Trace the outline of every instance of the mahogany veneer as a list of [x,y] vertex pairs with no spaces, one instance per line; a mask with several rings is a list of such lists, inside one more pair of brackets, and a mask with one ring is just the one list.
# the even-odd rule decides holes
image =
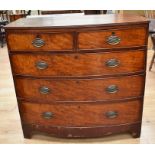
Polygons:
[[131,15],[89,15],[89,16],[69,17],[65,16],[56,18],[34,18],[20,19],[11,23],[5,27],[7,36],[7,41],[10,59],[16,92],[23,130],[25,138],[31,138],[32,134],[39,132],[47,133],[59,137],[99,137],[116,133],[127,132],[131,133],[133,137],[140,137],[142,117],[145,80],[147,40],[148,36],[148,21],[142,17]]
[[[35,99],[40,101],[42,100],[46,102],[51,101],[96,101],[109,100],[107,101],[114,100],[118,100],[124,98],[130,98],[139,96],[143,96],[143,91],[144,77],[143,75],[137,76],[133,75],[135,76],[129,76],[113,77],[102,79],[103,78],[95,79],[96,78],[88,79],[59,79],[61,80],[53,79],[44,79],[22,78],[16,78],[15,81],[15,85],[17,92],[17,96],[20,98],[31,99],[31,100]],[[118,87],[118,91],[115,93],[110,93],[106,90],[112,85],[116,85]],[[40,90],[42,87],[46,87],[50,90],[47,94],[41,93]]]
[[[64,33],[60,34],[59,33],[53,34],[51,33],[45,34],[41,32],[41,33],[34,34],[30,33],[25,34],[19,33],[10,33],[9,37],[8,35],[8,40],[9,40],[8,44],[11,49],[9,50],[14,51],[30,51],[28,50],[35,51],[41,51],[62,50],[72,50],[73,48],[73,39],[72,34],[68,33]],[[33,41],[35,37],[41,38],[46,42],[45,45],[39,48],[34,47],[31,41]]]
[[[138,100],[134,100],[136,101],[119,102],[108,104],[110,103],[100,103],[96,104],[88,103],[84,104],[80,103],[75,104],[73,103],[51,104],[53,105],[43,103],[39,104],[32,103],[26,102],[22,102],[20,103],[21,111],[20,111],[23,115],[22,120],[28,124],[43,124],[46,126],[50,125],[54,126],[58,126],[83,127],[99,126],[110,125],[117,125],[138,122],[142,119],[140,114],[142,106],[141,102]],[[111,110],[111,109],[115,110],[118,114],[118,117],[114,119],[111,119],[107,117],[107,112]],[[42,114],[46,111],[52,111],[53,113],[53,119],[48,119],[45,121],[41,114]]]
[[[70,76],[68,77],[78,76],[82,77],[91,76],[95,76],[119,74],[125,74],[137,72],[143,72],[145,69],[145,50],[129,50],[124,52],[120,51],[106,52],[89,53],[65,54],[31,54],[14,54],[10,57],[12,62],[13,68],[12,68],[14,73],[20,75],[24,75],[41,77],[45,76],[46,78],[47,76],[60,77],[64,76],[65,77]],[[119,59],[119,65],[116,67],[108,67],[106,64],[107,61],[111,59],[112,58]],[[45,70],[41,70],[35,67],[38,61],[45,61],[48,65],[48,66]]]
[[[115,45],[114,47],[116,48],[121,47],[141,46],[145,44],[145,35],[147,30],[146,29],[143,25],[143,27],[139,27],[133,26],[135,27],[129,27],[117,29],[118,28],[113,29],[103,30],[97,31],[83,32],[79,33],[78,40],[78,45],[79,49],[93,49],[104,48],[102,49],[109,48],[113,48],[113,46],[112,46],[106,42],[107,37],[112,35],[111,34],[113,33],[121,38],[121,39],[120,43]],[[134,42],[133,40],[134,38]]]

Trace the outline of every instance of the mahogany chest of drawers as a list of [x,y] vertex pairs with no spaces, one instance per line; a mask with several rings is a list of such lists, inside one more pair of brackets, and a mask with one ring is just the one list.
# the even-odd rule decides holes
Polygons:
[[140,137],[142,117],[145,82],[146,59],[148,32],[148,21],[142,17],[131,15],[90,15],[86,16],[67,16],[31,18],[20,19],[6,26],[7,41],[13,77],[24,136],[26,138],[31,138],[32,134],[38,132],[48,133],[48,134],[59,137],[99,137],[116,133],[129,132],[134,137]]

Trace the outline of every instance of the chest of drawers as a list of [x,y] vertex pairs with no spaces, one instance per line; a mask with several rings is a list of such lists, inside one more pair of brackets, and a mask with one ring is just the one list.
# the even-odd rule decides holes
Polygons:
[[89,15],[91,16],[49,17],[20,19],[6,26],[7,42],[12,71],[18,104],[24,136],[26,138],[31,138],[32,134],[38,132],[48,133],[48,134],[59,137],[99,137],[116,133],[127,132],[131,133],[133,137],[140,137],[142,117],[145,81],[146,59],[148,31],[148,22],[145,18],[132,15]]

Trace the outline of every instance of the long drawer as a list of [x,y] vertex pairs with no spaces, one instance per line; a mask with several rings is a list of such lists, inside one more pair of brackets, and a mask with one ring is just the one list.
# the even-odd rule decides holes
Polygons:
[[111,29],[99,31],[91,31],[79,32],[78,39],[78,48],[81,49],[98,49],[103,48],[101,49],[108,48],[123,48],[135,46],[141,46],[146,45],[146,39],[147,41],[146,34],[147,34],[146,29],[145,27],[129,27],[131,28],[121,29]]
[[14,75],[15,74],[21,75],[40,76],[89,76],[108,75],[139,72],[145,70],[145,54],[144,50],[131,50],[129,51],[105,52],[101,53],[95,53],[73,54],[15,54],[11,55],[12,67]]
[[51,80],[53,79],[44,79],[22,78],[15,78],[15,83],[16,87],[17,97],[31,100],[40,101],[73,101],[86,101],[107,100],[115,100],[128,98],[133,97],[141,96],[143,95],[144,83],[144,76],[140,75],[140,76],[136,75],[138,76],[127,76],[111,78],[89,79],[57,79]]
[[54,50],[58,51],[67,50],[72,50],[73,48],[73,38],[72,33],[41,33],[43,32],[37,33],[32,33],[26,32],[28,33],[12,33],[8,34],[7,38],[8,40],[8,46],[11,52],[16,51],[56,51]]
[[84,104],[77,104],[73,103],[69,104],[46,104],[44,101],[42,104],[26,102],[19,102],[20,110],[22,121],[27,124],[32,124],[48,126],[86,126],[91,126],[116,125],[137,122],[141,120],[141,112],[142,104],[140,100],[136,100],[134,101],[120,102],[114,103],[110,103],[90,104],[92,103]]

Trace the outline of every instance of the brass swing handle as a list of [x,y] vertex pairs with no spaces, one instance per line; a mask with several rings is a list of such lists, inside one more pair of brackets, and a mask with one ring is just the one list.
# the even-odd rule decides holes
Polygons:
[[120,65],[120,61],[116,59],[109,59],[109,60],[105,62],[105,65],[108,67],[118,67]]
[[109,93],[117,93],[119,90],[117,86],[115,85],[110,85],[106,88],[106,92]]
[[112,35],[107,38],[106,42],[111,45],[116,45],[120,43],[121,41],[121,40],[118,36],[117,37],[113,31],[112,34]]
[[38,37],[37,37],[32,41],[32,45],[35,47],[39,48],[45,45],[45,41],[42,39]]
[[48,63],[44,61],[40,61],[36,62],[36,65],[37,69],[42,70],[48,68]]
[[[105,116],[110,119],[116,118],[118,116],[118,112],[114,111],[109,111],[105,113]],[[54,113],[52,112],[43,112],[42,115],[43,118],[46,119],[52,119],[54,117]]]
[[50,88],[46,87],[47,86],[43,86],[39,88],[39,92],[42,94],[47,94],[51,93],[51,92]]
[[109,112],[105,112],[107,113],[105,114],[107,118],[112,119],[112,118],[116,118],[118,116],[118,112],[114,111],[107,111]]
[[43,112],[42,115],[43,118],[46,119],[52,119],[54,117],[54,113],[52,112]]

